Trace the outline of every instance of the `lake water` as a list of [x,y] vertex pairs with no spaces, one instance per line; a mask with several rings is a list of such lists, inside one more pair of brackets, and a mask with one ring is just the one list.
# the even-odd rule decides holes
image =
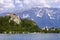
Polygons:
[[51,33],[52,34],[46,33],[47,34],[43,33],[39,33],[41,34],[0,34],[0,40],[60,40],[60,34],[56,34],[55,32],[55,34]]

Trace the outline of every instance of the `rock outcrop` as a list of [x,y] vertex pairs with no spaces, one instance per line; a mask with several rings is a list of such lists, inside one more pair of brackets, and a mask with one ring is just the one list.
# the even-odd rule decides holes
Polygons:
[[10,17],[9,23],[11,20],[17,23],[18,24],[21,22],[20,17],[15,14],[8,13],[7,16],[11,16]]

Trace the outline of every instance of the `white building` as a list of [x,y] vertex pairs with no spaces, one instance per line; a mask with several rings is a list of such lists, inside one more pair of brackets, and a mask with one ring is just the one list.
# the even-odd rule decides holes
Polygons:
[[47,30],[48,32],[49,28],[47,26],[41,29],[43,30]]

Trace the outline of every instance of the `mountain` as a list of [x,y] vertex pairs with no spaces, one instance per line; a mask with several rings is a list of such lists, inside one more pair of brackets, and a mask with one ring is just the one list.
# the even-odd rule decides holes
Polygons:
[[[53,27],[60,27],[60,8],[44,8],[46,7],[42,8],[34,7],[33,8],[26,10],[25,10],[21,12],[21,10],[19,11],[15,11],[17,15],[21,16],[19,17],[26,19],[24,18],[32,20],[37,23],[38,26],[41,27],[46,27],[44,26]],[[1,15],[0,13],[0,17],[2,14],[2,16],[6,14],[7,13],[2,13]]]
[[60,9],[60,8],[31,8],[33,9],[23,11],[22,13],[18,13],[18,15],[19,15],[23,18],[27,18],[35,21],[39,26],[40,27],[46,27],[44,26],[53,27],[60,27],[60,20],[59,22],[60,18],[60,11],[59,13]]

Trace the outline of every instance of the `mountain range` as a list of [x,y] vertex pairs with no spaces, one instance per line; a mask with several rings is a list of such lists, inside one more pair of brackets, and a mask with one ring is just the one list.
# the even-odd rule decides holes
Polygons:
[[[47,7],[41,8],[36,7],[26,10],[17,10],[9,13],[15,13],[21,17],[21,18],[28,19],[35,21],[39,27],[42,27],[40,28],[48,26],[49,27],[60,27],[60,8],[45,8]],[[0,16],[2,16],[6,15],[9,11],[1,13],[0,12]],[[10,11],[11,11],[11,10],[10,9]]]

